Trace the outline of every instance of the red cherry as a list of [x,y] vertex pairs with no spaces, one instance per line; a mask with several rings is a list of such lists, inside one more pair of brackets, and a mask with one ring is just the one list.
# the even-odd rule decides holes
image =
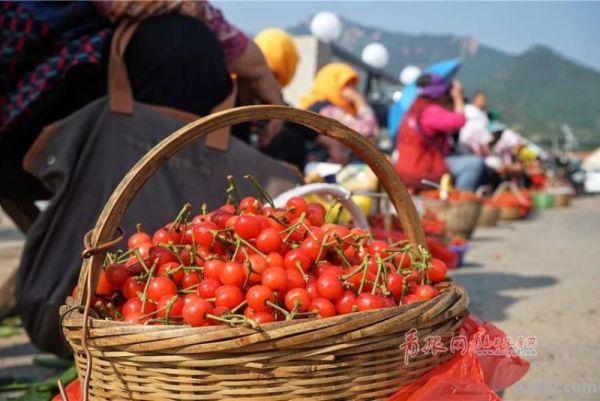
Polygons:
[[369,310],[380,309],[385,306],[385,302],[383,297],[379,295],[375,295],[368,293],[361,293],[356,300],[356,304],[359,311],[365,311]]
[[320,318],[322,318],[335,316],[337,314],[336,309],[333,303],[329,300],[325,298],[316,298],[311,300],[311,302],[309,305],[308,310],[317,312]]

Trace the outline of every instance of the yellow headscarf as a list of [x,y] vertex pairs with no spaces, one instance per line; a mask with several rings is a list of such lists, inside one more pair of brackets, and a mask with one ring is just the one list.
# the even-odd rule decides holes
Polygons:
[[260,32],[254,39],[254,41],[264,55],[268,65],[282,87],[287,86],[294,76],[299,59],[299,55],[294,40],[289,34],[282,30],[274,28],[269,28]]
[[535,160],[538,156],[538,152],[537,152],[531,147],[526,145],[521,148],[518,153],[518,157],[521,162],[527,163]]
[[344,87],[358,80],[358,75],[356,71],[348,65],[343,63],[330,63],[321,68],[318,72],[313,82],[312,88],[308,95],[304,96],[301,100],[301,107],[307,109],[315,103],[322,101],[328,101],[337,106],[343,109],[354,116],[356,113],[355,106],[342,97],[341,92]]

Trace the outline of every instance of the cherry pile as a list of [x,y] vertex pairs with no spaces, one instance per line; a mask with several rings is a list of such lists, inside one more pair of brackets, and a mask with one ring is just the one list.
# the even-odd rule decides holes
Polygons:
[[231,202],[209,213],[204,206],[202,213],[192,217],[189,204],[184,206],[177,218],[149,235],[138,224],[138,231],[128,238],[128,250],[107,254],[92,303],[94,313],[100,318],[143,324],[183,324],[198,326],[223,324],[255,327],[272,321],[332,316],[430,300],[440,294],[435,284],[444,280],[448,271],[443,261],[431,258],[425,249],[412,249],[406,242],[390,243],[374,239],[364,230],[325,222],[327,212],[322,204],[306,202],[304,198],[294,196],[283,209],[265,206],[255,197],[247,197],[238,202]]

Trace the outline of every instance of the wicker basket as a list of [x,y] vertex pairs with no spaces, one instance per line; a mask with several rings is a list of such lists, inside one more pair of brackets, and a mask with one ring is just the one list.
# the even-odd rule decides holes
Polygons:
[[482,207],[480,215],[478,221],[477,226],[491,227],[496,226],[500,215],[500,208],[494,205],[484,204]]
[[517,220],[522,218],[522,214],[520,208],[518,207],[512,207],[502,206],[501,208],[500,206],[499,220],[504,221],[510,221]]
[[570,205],[572,197],[572,195],[568,194],[557,194],[555,195],[554,196],[554,205],[557,207],[565,207]]
[[468,239],[471,237],[477,225],[482,208],[482,202],[479,200],[469,200],[453,201],[449,202],[423,197],[422,199],[425,208],[433,212],[439,218],[445,221],[445,231],[447,235],[458,235]]
[[404,364],[405,353],[400,346],[405,340],[404,334],[417,328],[421,347],[427,335],[440,336],[446,348],[467,314],[468,296],[463,288],[451,282],[442,283],[440,295],[431,301],[322,319],[311,319],[265,324],[260,331],[243,327],[231,328],[219,326],[193,328],[185,326],[140,325],[94,319],[89,314],[91,288],[95,288],[107,243],[111,241],[120,219],[131,200],[147,179],[169,158],[193,141],[222,127],[254,120],[283,119],[304,125],[343,143],[364,159],[377,175],[398,211],[399,218],[410,241],[424,247],[425,238],[409,195],[391,165],[366,139],[335,121],[315,114],[281,106],[250,106],[214,114],[196,121],[175,132],[147,153],[122,180],[107,203],[89,239],[94,250],[82,265],[77,298],[69,298],[61,310],[63,317],[63,332],[74,352],[85,400],[378,400],[383,399],[452,356],[448,351],[436,356],[421,354]]
[[552,186],[547,189],[547,193],[554,198],[554,207],[565,207],[570,205],[574,192],[573,188],[566,186],[556,185],[558,186]]
[[508,205],[504,204],[499,204],[500,211],[499,216],[499,220],[506,221],[518,220],[524,217],[522,207],[528,203],[524,196],[518,188],[513,182],[505,181],[500,184],[493,195],[492,199],[497,201],[501,194],[508,191],[515,197]]

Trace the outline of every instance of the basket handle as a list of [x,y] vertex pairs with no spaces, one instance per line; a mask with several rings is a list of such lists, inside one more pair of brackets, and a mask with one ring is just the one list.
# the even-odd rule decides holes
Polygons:
[[[164,139],[137,162],[121,181],[108,200],[99,217],[91,236],[90,245],[94,248],[111,241],[125,211],[138,191],[165,161],[197,139],[205,136],[223,127],[255,120],[278,119],[290,121],[310,128],[318,133],[334,139],[345,145],[366,162],[378,178],[395,207],[402,227],[411,244],[426,247],[426,241],[417,212],[407,190],[389,161],[364,137],[337,121],[317,114],[285,106],[264,105],[235,108],[206,116],[179,129]],[[91,290],[95,288],[106,250],[101,250],[84,261],[79,278],[77,296],[78,305],[82,305],[82,301],[87,296],[86,280],[91,271]]]

